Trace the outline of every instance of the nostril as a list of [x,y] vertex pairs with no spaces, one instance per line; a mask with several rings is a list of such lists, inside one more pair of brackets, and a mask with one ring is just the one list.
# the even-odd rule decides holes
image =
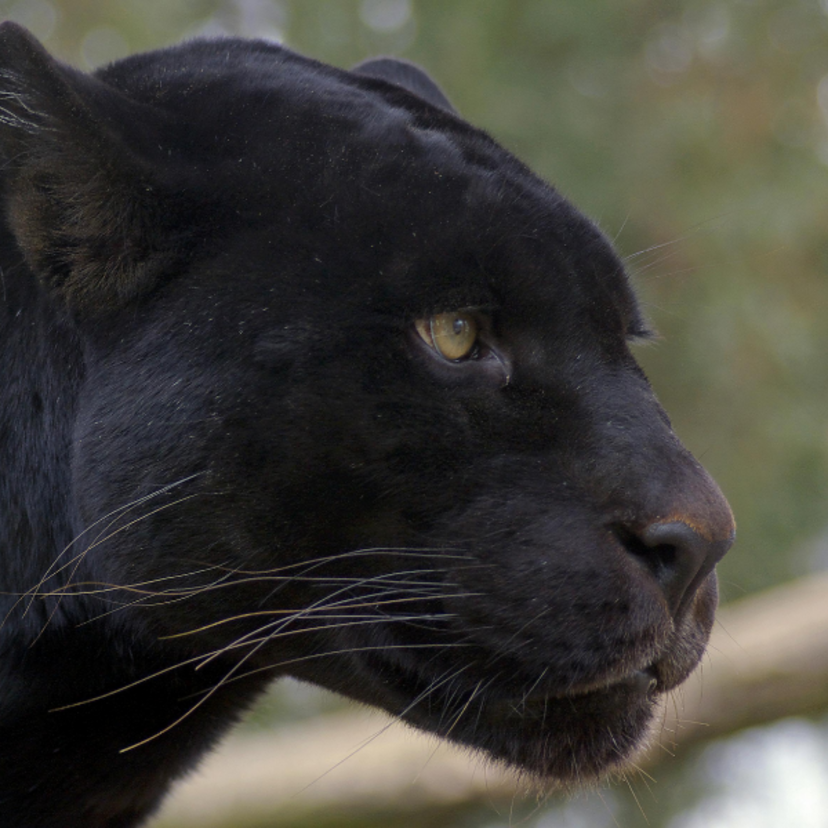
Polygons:
[[731,544],[731,539],[720,541],[710,541],[688,523],[678,520],[663,522],[654,522],[636,533],[627,527],[617,527],[616,534],[627,551],[645,565],[661,588],[674,617],[678,618],[685,610],[699,586],[712,571]]

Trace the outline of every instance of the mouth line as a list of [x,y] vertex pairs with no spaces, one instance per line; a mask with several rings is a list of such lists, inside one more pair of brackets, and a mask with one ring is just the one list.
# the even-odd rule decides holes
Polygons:
[[[641,743],[658,705],[659,684],[658,667],[654,665],[564,689],[539,687],[525,676],[505,676],[500,686],[492,673],[488,683],[477,674],[462,681],[457,671],[445,672],[410,663],[394,663],[380,659],[367,666],[373,695],[372,702],[422,729],[483,753],[535,778],[545,785],[549,779],[601,779],[611,767],[621,766]],[[598,745],[599,755],[586,754],[578,748],[575,766],[570,749],[588,732],[590,744]]]
[[574,688],[563,693],[545,697],[546,699],[555,698],[561,699],[576,698],[606,691],[611,691],[615,689],[626,688],[638,695],[654,697],[658,692],[658,678],[655,668],[651,666],[646,668],[636,670],[619,678],[606,681],[597,682]]
[[[534,689],[527,693],[501,694],[495,691],[496,697],[490,696],[486,707],[499,712],[542,709],[549,704],[583,699],[591,696],[598,697],[607,693],[625,692],[635,697],[652,700],[660,693],[660,682],[657,669],[653,664],[630,672],[619,677],[605,678],[576,685],[564,690],[545,691],[541,688]],[[442,683],[439,676],[427,677],[412,665],[389,663],[373,654],[368,660],[370,672],[387,687],[394,687],[399,694],[410,703],[412,695],[427,703],[428,698],[440,698]],[[471,685],[466,688],[468,694],[478,695],[475,686]],[[527,684],[531,677],[527,677]]]
[[527,712],[542,711],[549,705],[568,701],[572,702],[615,692],[626,692],[638,698],[652,700],[659,694],[658,679],[654,668],[650,667],[636,671],[616,680],[597,682],[579,686],[562,692],[546,693],[536,692],[519,697],[508,698],[496,702],[494,708],[500,713],[509,712],[519,715]]

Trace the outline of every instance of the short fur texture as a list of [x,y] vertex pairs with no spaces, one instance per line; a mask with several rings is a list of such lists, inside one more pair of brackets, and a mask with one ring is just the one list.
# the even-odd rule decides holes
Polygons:
[[[716,605],[715,564],[733,541],[733,518],[717,487],[678,441],[627,345],[648,333],[621,263],[596,226],[485,134],[464,122],[421,69],[387,58],[340,71],[267,43],[236,40],[196,42],[129,58],[88,76],[55,61],[19,26],[0,26],[0,143],[4,213],[0,242],[0,817],[5,828],[97,828],[136,825],[155,809],[171,781],[191,767],[274,677],[292,674],[383,709],[545,780],[588,781],[623,763],[645,738],[659,696],[684,680],[702,656]],[[418,334],[417,322],[460,310],[476,321],[479,336],[466,358],[449,360]]]

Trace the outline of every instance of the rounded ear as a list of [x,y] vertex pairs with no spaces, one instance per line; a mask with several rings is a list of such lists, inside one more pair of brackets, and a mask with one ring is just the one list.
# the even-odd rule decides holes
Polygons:
[[170,262],[159,227],[163,226],[166,209],[154,183],[153,167],[128,141],[130,132],[151,130],[153,114],[102,82],[55,61],[24,28],[9,22],[0,25],[0,147],[5,217],[30,267],[51,290],[61,295],[72,309],[84,315],[113,310],[150,288]]
[[382,57],[367,60],[353,67],[352,71],[358,74],[383,80],[397,85],[417,95],[432,104],[453,113],[458,114],[447,98],[437,85],[422,68],[412,63],[395,58]]

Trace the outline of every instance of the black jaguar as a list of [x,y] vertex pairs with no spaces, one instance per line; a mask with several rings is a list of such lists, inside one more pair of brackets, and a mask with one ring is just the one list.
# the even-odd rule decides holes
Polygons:
[[170,782],[195,763],[274,677],[293,675],[381,708],[547,782],[591,780],[623,765],[644,741],[661,696],[687,678],[703,654],[717,602],[714,567],[734,538],[731,512],[715,484],[674,435],[628,345],[650,335],[618,257],[595,225],[484,133],[466,123],[419,68],[388,58],[340,71],[268,43],[232,39],[193,43],[122,60],[89,76],[55,61],[22,28],[0,26],[0,142],[3,215],[0,242],[0,820],[6,828],[97,828],[136,825],[156,808]]

